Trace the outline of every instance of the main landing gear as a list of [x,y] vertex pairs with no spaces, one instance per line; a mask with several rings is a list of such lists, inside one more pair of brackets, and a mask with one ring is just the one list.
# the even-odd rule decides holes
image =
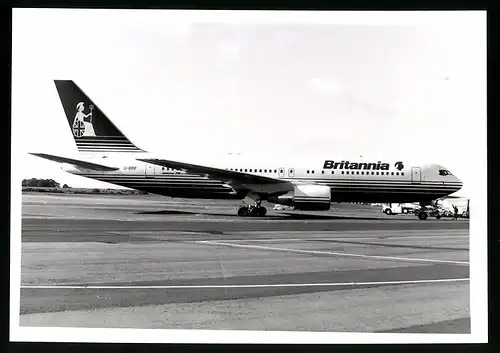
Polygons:
[[263,206],[261,206],[261,201],[256,201],[255,205],[247,205],[241,206],[238,210],[238,216],[243,217],[262,217],[266,215],[267,211],[267,209]]

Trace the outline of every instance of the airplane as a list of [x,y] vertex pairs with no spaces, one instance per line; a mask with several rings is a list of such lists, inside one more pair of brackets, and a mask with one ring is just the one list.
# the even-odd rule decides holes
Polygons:
[[243,155],[227,155],[187,161],[150,153],[136,146],[120,131],[94,102],[71,80],[53,80],[78,150],[76,155],[67,156],[39,153],[30,154],[62,164],[61,169],[69,173],[158,195],[181,198],[243,200],[243,204],[237,211],[238,216],[264,217],[268,211],[260,202],[265,201],[306,211],[329,210],[331,203],[352,202],[377,203],[406,203],[417,202],[422,206],[418,216],[422,220],[427,219],[426,206],[438,199],[462,189],[462,182],[443,166],[435,163],[417,164],[402,160],[370,159],[363,157],[353,158],[311,155],[302,160],[293,155],[286,158],[278,158],[267,155],[253,158]]

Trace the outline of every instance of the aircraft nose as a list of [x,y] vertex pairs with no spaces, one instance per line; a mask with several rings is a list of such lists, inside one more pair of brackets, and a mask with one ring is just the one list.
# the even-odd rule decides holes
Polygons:
[[456,179],[455,183],[457,186],[457,190],[460,190],[463,186],[463,182],[457,177],[454,178]]

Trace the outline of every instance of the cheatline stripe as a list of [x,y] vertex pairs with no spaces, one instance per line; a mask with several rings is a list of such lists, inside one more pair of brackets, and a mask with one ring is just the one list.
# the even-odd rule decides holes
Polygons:
[[[334,180],[322,180],[320,185],[325,185],[339,187],[377,187],[381,188],[386,187],[401,187],[420,188],[424,187],[429,188],[453,188],[454,186],[447,184],[431,184],[425,183],[417,184],[406,182],[388,182],[368,181],[350,182],[346,182]],[[103,174],[88,173],[84,176],[92,177],[96,176],[103,177],[141,177],[145,175],[144,173],[136,174],[113,174],[109,173]],[[191,174],[183,173],[181,174],[176,174],[176,176],[181,177],[199,177],[199,174]],[[175,176],[170,174],[156,174],[149,177],[153,178]],[[303,180],[293,180],[296,181],[305,181]],[[215,178],[210,180],[216,180]]]
[[135,186],[139,187],[156,186],[168,188],[191,188],[195,187],[204,188],[214,188],[219,189],[232,190],[221,185],[213,184],[205,184],[201,183],[185,184],[162,183],[130,183],[120,182],[115,183],[120,185],[127,186]]
[[142,183],[140,182],[159,183],[164,183],[166,182],[175,184],[176,183],[186,184],[195,183],[201,183],[215,185],[225,185],[217,181],[210,180],[196,179],[198,180],[192,179],[173,179],[175,178],[170,179],[166,178],[158,179],[127,179],[101,178],[97,177],[93,179],[97,179],[105,181],[110,181],[131,182],[135,182]]
[[80,144],[125,144],[133,144],[131,141],[127,140],[75,140],[75,143]]
[[[374,178],[361,178],[351,179],[336,177],[332,177],[330,178],[316,179],[300,178],[296,178],[292,179],[286,178],[280,180],[292,181],[297,180],[304,181],[317,182],[321,182],[327,180],[333,180],[338,182],[353,183],[373,182],[386,183],[410,183],[414,184],[410,179],[400,178],[389,179],[382,177],[383,178],[378,177],[378,179]],[[420,181],[421,184],[428,184],[443,185],[442,181]],[[458,182],[447,181],[446,184],[454,184],[459,185],[462,183]]]
[[75,138],[75,140],[80,141],[84,140],[91,141],[99,140],[103,139],[124,140],[128,140],[128,138],[122,135],[120,136],[106,136],[102,135],[104,136],[98,136],[94,137],[84,136],[79,138]]
[[102,140],[98,141],[92,140],[93,141],[86,140],[84,141],[76,140],[76,143],[79,144],[113,144],[120,145],[124,144],[133,145],[133,143],[129,141],[125,140]]
[[124,150],[114,149],[90,149],[80,148],[79,146],[78,150],[82,152],[92,152],[107,153],[111,152],[122,153],[131,153],[144,152],[143,150],[137,149]]
[[[225,184],[215,180],[178,179],[172,179],[164,178],[160,179],[146,178],[129,179],[125,178],[113,178],[91,177],[90,178],[108,182],[131,183],[166,184],[193,184],[203,182],[203,184],[216,185],[225,185]],[[396,192],[411,193],[426,192],[433,193],[452,192],[456,189],[442,188],[438,189],[420,188],[386,188],[382,189],[376,188],[367,188],[362,190],[358,188],[346,187],[342,188],[334,188],[333,193],[349,191],[350,192],[368,192],[375,193],[373,192],[391,193]]]
[[[222,185],[212,184],[195,183],[191,184],[183,184],[161,183],[135,183],[115,182],[117,183],[109,182],[115,184],[126,186],[134,186],[141,187],[156,186],[168,188],[203,188],[210,189],[208,188],[214,189],[229,190],[233,190]],[[108,182],[110,181],[105,181]]]
[[[143,177],[136,176],[135,177],[112,175],[90,175],[86,174],[81,176],[92,178],[96,178],[113,180],[134,181],[146,181],[144,180],[153,181],[199,181],[203,180],[209,182],[225,184],[219,180],[211,179],[201,177],[191,177],[167,176]],[[426,187],[422,186],[418,187],[410,186],[400,186],[402,185],[383,187],[369,185],[363,186],[341,186],[333,184],[324,184],[322,185],[333,187],[335,192],[337,190],[353,189],[363,191],[362,189],[365,188],[372,190],[384,191],[389,190],[429,190],[434,191],[453,190],[456,188],[444,187]]]
[[77,147],[81,149],[112,149],[123,150],[125,151],[131,149],[138,149],[136,146],[132,145],[120,145],[122,146],[114,145],[82,145],[78,144]]
[[[189,185],[194,184],[213,185],[211,186],[220,185],[225,185],[217,182],[213,182],[207,181],[203,182],[188,180],[183,181],[163,180],[144,179],[140,180],[127,180],[119,179],[97,178],[93,178],[101,181],[113,183],[122,183],[142,185],[146,184],[169,185]],[[387,189],[383,190],[371,189],[360,190],[355,188],[345,188],[343,189],[337,189],[332,191],[333,194],[345,192],[352,192],[375,193],[404,193],[409,194],[426,192],[424,193],[439,194],[445,192],[452,192],[455,190],[442,189],[438,190],[420,189]]]
[[127,180],[125,179],[140,180],[145,180],[143,179],[153,180],[205,180],[222,183],[220,180],[211,179],[200,175],[192,175],[170,174],[158,174],[154,176],[149,174],[146,176],[143,172],[139,175],[135,174],[134,175],[118,174],[95,174],[86,173],[81,175],[83,176],[95,178],[109,178],[120,179]]
[[93,177],[93,179],[106,180],[112,180],[126,182],[142,182],[146,181],[151,182],[170,182],[174,183],[178,182],[183,183],[193,183],[202,182],[219,185],[226,185],[216,180],[204,179],[191,179],[169,178],[161,178],[156,179],[148,178],[138,178],[134,179],[126,178],[109,178]]
[[[422,183],[418,184],[407,182],[400,182],[396,181],[392,182],[364,181],[347,182],[335,180],[320,180],[318,185],[325,185],[333,187],[349,187],[364,188],[362,187],[371,188],[395,188],[399,187],[420,189],[423,188],[444,190],[442,189],[453,189],[461,184],[446,184]],[[131,175],[123,174],[88,174],[85,176],[92,177],[96,176],[123,177],[141,176],[145,174],[135,174]],[[186,177],[199,176],[199,174],[183,174],[180,176]],[[156,178],[162,176],[166,176],[166,174],[155,174],[153,177],[151,174],[151,178]],[[299,181],[302,182],[308,180],[293,180],[290,182],[295,182]],[[216,180],[215,178],[210,180]],[[282,181],[288,181],[287,179]]]
[[103,149],[110,150],[114,149],[118,150],[127,151],[131,149],[139,149],[135,146],[131,145],[125,145],[119,146],[113,145],[115,146],[107,145],[78,145],[76,146],[80,149],[85,149],[89,150],[94,149]]
[[78,143],[127,143],[132,144],[132,142],[128,140],[124,139],[84,139],[86,140],[79,139],[75,139],[75,142]]
[[[183,184],[161,183],[130,183],[115,181],[117,182],[112,181],[102,180],[102,181],[127,187],[135,188],[146,187],[174,188],[203,188],[207,189],[212,188],[216,188],[229,191],[230,189],[222,186],[211,184]],[[365,194],[371,194],[378,195],[383,194],[400,195],[404,195],[408,196],[413,195],[421,195],[421,194],[438,196],[436,195],[442,195],[442,193],[434,193],[426,191],[414,191],[410,192],[402,191],[390,191],[382,193],[373,191],[366,191]],[[356,190],[344,190],[333,194],[334,195],[344,193],[360,193]]]
[[120,148],[122,149],[114,148],[98,148],[100,149],[92,148],[84,148],[78,147],[78,150],[81,152],[103,153],[111,153],[109,152],[118,153],[124,153],[139,152],[143,152],[145,151],[135,148],[130,148],[126,149]]

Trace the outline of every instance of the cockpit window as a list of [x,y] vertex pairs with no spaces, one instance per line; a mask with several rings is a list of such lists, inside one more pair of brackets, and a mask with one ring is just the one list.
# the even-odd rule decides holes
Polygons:
[[446,170],[439,170],[439,175],[443,176],[452,175],[453,175],[450,171]]

